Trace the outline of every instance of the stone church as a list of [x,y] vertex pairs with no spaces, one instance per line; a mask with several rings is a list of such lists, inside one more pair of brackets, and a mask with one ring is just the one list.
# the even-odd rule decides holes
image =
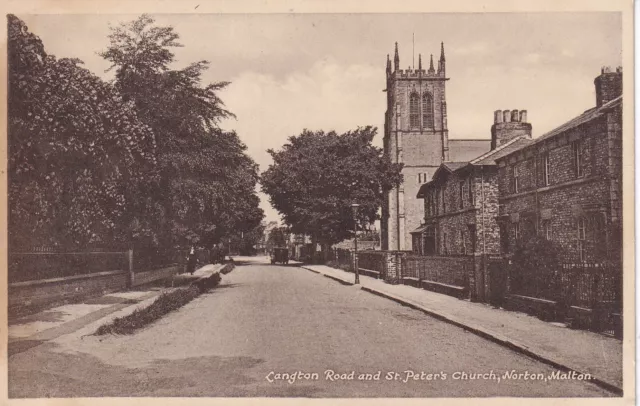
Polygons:
[[468,161],[490,150],[491,139],[449,139],[447,120],[446,83],[449,79],[446,75],[446,62],[443,42],[436,70],[434,66],[433,55],[431,55],[428,69],[424,71],[420,54],[417,69],[409,67],[405,70],[400,69],[400,59],[396,42],[393,67],[387,54],[386,81],[387,102],[384,133],[384,152],[391,158],[392,162],[402,163],[404,180],[398,187],[391,190],[382,209],[381,234],[381,250],[412,250],[412,242],[411,231],[419,227],[424,217],[423,202],[416,197],[421,185],[431,179],[434,173],[443,162],[452,161]]

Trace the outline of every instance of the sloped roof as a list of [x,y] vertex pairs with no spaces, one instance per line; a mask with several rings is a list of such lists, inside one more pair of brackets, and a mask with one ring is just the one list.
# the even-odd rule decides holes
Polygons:
[[559,134],[595,119],[601,116],[606,111],[622,103],[622,95],[597,108],[593,108],[586,111],[582,114],[574,118],[554,129],[533,140],[533,143],[537,143],[544,140],[555,136]]
[[469,162],[470,165],[481,165],[483,166],[494,165],[496,164],[495,160],[510,153],[522,148],[527,145],[531,144],[534,141],[521,135],[520,137],[515,138],[504,144],[474,159]]
[[422,225],[421,225],[414,230],[410,232],[410,234],[421,233],[430,225],[424,224]]
[[446,167],[450,172],[453,172],[458,169],[467,165],[469,161],[460,161],[458,162],[443,162],[442,165]]
[[463,161],[467,162],[476,157],[490,150],[491,143],[491,139],[449,139],[448,143],[449,151],[449,157],[450,161]]
[[422,184],[416,196],[417,198],[421,198],[423,195],[423,193],[433,182],[444,170],[447,173],[452,173],[460,168],[461,168],[469,164],[466,160],[463,162],[443,162],[434,173],[430,181]]
[[450,173],[457,171],[470,165],[495,165],[495,159],[508,154],[529,144],[533,141],[522,136],[513,139],[493,150],[487,151],[471,160],[467,161],[443,162],[436,171],[429,182],[422,184],[416,196],[418,198],[422,198],[427,189],[439,175],[444,170]]

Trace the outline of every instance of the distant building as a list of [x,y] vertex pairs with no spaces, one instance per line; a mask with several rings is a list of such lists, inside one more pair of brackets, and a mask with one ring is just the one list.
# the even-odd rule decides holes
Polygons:
[[511,252],[515,243],[535,234],[557,242],[562,249],[563,262],[598,262],[606,257],[617,256],[621,241],[622,209],[621,205],[622,191],[622,69],[618,68],[615,72],[603,67],[602,74],[595,79],[596,106],[535,140],[530,144],[497,159],[501,230],[503,234],[502,252]]
[[401,71],[397,43],[392,71],[391,61],[387,55],[386,79],[387,107],[385,115],[384,152],[395,162],[404,164],[403,170],[404,180],[398,187],[391,190],[382,208],[381,235],[381,249],[386,250],[412,250],[411,231],[419,227],[424,214],[423,204],[415,197],[421,185],[431,179],[441,163],[449,161],[467,161],[489,150],[490,140],[449,140],[445,86],[446,81],[444,45],[441,46],[441,52],[436,72],[431,54],[429,69],[424,71],[420,54],[418,60],[418,69],[409,68]]

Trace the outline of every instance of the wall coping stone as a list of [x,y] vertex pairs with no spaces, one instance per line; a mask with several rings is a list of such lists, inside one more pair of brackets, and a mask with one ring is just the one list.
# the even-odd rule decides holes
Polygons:
[[94,273],[64,277],[53,278],[19,282],[12,283],[7,286],[10,288],[29,287],[33,286],[51,284],[61,283],[78,280],[104,277],[127,273],[127,271],[121,270],[117,270],[113,271],[106,271]]

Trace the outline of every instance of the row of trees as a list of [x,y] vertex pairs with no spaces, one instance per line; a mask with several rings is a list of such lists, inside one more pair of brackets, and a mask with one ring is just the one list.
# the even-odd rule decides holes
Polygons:
[[[291,137],[281,150],[269,150],[274,162],[261,176],[262,189],[269,197],[274,208],[279,211],[291,232],[311,236],[312,241],[326,247],[353,236],[354,221],[361,230],[379,218],[379,209],[383,205],[387,193],[402,180],[401,164],[392,163],[381,149],[372,145],[377,129],[368,126],[343,133],[304,130],[300,135]],[[351,206],[354,202],[359,205],[356,219],[353,214]]]
[[85,69],[78,59],[57,58],[47,53],[41,40],[29,31],[19,17],[8,15],[9,86],[9,226],[11,243],[17,245],[48,245],[79,248],[97,244],[125,243],[168,247],[187,244],[208,246],[235,232],[249,232],[259,225],[263,215],[255,189],[258,179],[258,167],[246,153],[246,147],[234,132],[223,131],[219,126],[221,120],[232,116],[217,94],[228,82],[201,85],[201,76],[208,66],[208,61],[198,61],[182,69],[171,69],[175,59],[171,48],[180,47],[178,34],[170,27],[155,26],[153,18],[144,15],[134,21],[112,28],[107,49],[100,53],[116,72],[113,82],[106,82]]

